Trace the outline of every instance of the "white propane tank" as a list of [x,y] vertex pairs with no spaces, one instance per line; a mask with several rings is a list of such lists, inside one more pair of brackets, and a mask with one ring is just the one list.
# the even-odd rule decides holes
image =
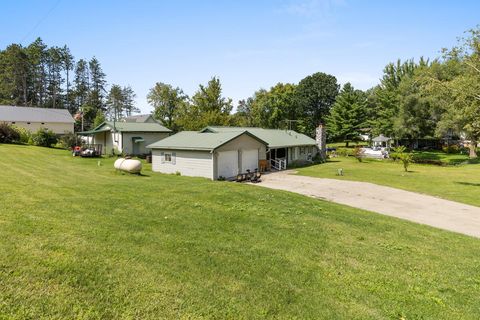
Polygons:
[[128,172],[131,173],[140,173],[142,168],[142,163],[138,160],[121,158],[115,161],[114,166],[115,169]]

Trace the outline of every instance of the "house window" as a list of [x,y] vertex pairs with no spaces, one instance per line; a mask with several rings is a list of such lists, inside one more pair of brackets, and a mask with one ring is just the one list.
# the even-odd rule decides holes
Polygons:
[[172,158],[171,160],[171,153],[165,153],[164,157],[164,161],[167,162],[171,162]]
[[32,124],[29,122],[27,122],[27,124]]
[[305,154],[305,147],[300,147],[300,153],[301,155]]

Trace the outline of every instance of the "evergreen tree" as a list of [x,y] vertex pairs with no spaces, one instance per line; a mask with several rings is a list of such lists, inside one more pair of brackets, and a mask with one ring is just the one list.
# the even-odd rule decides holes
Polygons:
[[361,134],[361,130],[365,127],[367,118],[366,120],[367,99],[365,93],[359,90],[355,90],[353,86],[349,83],[345,84],[337,98],[335,103],[332,108],[330,114],[327,118],[327,128],[330,139],[337,140],[346,141],[347,147],[349,140],[357,140]]

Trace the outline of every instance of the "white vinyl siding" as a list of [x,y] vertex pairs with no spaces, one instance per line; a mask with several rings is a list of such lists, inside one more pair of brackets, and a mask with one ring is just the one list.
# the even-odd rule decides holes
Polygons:
[[[178,172],[185,176],[192,176],[203,177],[213,179],[213,165],[212,154],[207,151],[195,151],[173,150],[152,149],[152,171],[171,174]],[[171,154],[171,161],[166,163],[164,157],[165,153]]]
[[[55,134],[60,135],[71,132],[74,132],[74,123],[48,122],[33,122],[13,121],[15,122],[8,122],[20,128],[23,128],[33,133],[37,131],[42,128],[53,131]],[[0,124],[2,121],[0,119]]]

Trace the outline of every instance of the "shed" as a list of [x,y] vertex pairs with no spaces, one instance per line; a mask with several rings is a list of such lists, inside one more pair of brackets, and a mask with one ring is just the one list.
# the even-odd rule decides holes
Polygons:
[[147,146],[147,148],[152,149],[152,170],[164,173],[179,173],[186,176],[192,176],[205,177],[214,180],[221,178],[229,179],[234,177],[239,173],[249,170],[253,171],[259,167],[259,161],[266,159],[266,153],[267,143],[258,137],[249,132],[249,131],[216,132],[184,131]]
[[73,132],[74,130],[74,120],[70,112],[66,109],[41,108],[31,107],[9,106],[0,105],[0,123],[2,122],[20,127],[32,132],[37,131],[42,128],[53,131],[55,134],[60,135]]

